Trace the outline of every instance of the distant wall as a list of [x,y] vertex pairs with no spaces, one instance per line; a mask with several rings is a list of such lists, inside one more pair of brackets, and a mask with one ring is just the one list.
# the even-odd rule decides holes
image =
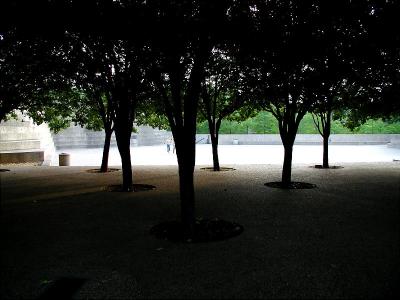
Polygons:
[[148,126],[140,126],[138,127],[137,140],[137,145],[140,146],[147,146],[164,144],[165,142],[172,134],[170,131],[162,130]]
[[[104,130],[100,131],[96,131],[90,130],[77,126],[71,125],[70,127],[63,130],[56,134],[52,134],[55,145],[57,149],[78,148],[98,148],[104,146],[105,134]],[[114,132],[111,141],[111,146],[115,146],[116,142]]]
[[[372,145],[387,144],[393,147],[400,147],[400,134],[332,134],[330,137],[330,144],[343,145],[361,145],[365,144]],[[234,144],[234,140],[237,140],[239,145],[264,145],[262,144],[271,145],[282,144],[281,139],[279,134],[221,134],[219,137],[219,144],[223,145]],[[301,145],[302,144],[322,144],[322,137],[317,134],[298,134],[296,137],[295,144]],[[208,134],[196,134],[196,141],[203,144],[210,143],[208,136]]]
[[[104,130],[98,131],[89,130],[78,126],[71,125],[69,128],[62,130],[58,133],[53,135],[53,139],[57,149],[78,148],[94,148],[103,147],[104,144],[105,134]],[[163,144],[167,138],[171,136],[171,133],[164,130],[154,129],[149,126],[138,126],[138,133],[132,133],[131,140],[131,146],[147,146]],[[111,141],[111,146],[116,146],[115,134],[113,133]]]

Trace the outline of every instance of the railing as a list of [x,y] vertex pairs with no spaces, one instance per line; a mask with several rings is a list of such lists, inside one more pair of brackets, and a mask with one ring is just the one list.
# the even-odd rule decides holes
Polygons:
[[202,141],[206,139],[206,137],[202,137],[204,138],[200,138],[199,140],[196,140],[196,144],[201,142]]

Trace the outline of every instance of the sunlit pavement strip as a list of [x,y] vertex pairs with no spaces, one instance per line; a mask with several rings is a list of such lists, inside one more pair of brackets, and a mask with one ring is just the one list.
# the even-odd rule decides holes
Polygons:
[[[283,158],[283,146],[279,145],[219,145],[219,152],[220,163],[226,165],[261,164],[282,164]],[[330,163],[333,164],[351,162],[389,162],[400,159],[400,148],[390,148],[385,145],[331,145],[329,151]],[[156,146],[144,146],[131,148],[132,165],[177,165],[176,153],[167,153],[165,144]],[[58,166],[58,154],[62,152],[70,154],[70,162],[71,166],[100,166],[103,148],[93,148],[77,149],[60,149],[52,160],[52,165]],[[322,146],[318,145],[295,145],[293,155],[293,164],[322,164]],[[212,165],[212,156],[211,145],[207,144],[201,144],[196,146],[196,165]],[[109,166],[120,166],[121,162],[117,147],[110,148]]]

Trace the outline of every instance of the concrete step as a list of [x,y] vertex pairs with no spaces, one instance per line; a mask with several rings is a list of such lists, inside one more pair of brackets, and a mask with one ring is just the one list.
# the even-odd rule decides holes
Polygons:
[[5,141],[1,141],[0,144],[0,151],[10,151],[15,150],[40,149],[40,140],[36,139],[31,139],[29,140],[21,140]]
[[11,152],[0,152],[0,165],[15,164],[21,164],[32,163],[38,165],[42,165],[44,161],[44,151],[43,151],[39,149],[34,149],[30,151],[23,150],[25,151],[15,151],[15,150]]

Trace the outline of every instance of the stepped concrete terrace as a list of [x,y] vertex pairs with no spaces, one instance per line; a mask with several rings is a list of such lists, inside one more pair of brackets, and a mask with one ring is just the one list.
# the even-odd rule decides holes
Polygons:
[[28,118],[17,112],[17,119],[12,119],[6,122],[1,122],[0,127],[0,164],[7,164],[30,163],[41,165],[42,164],[48,165],[52,160],[55,153],[55,147],[48,126],[45,124],[38,126],[34,124],[30,118]]

